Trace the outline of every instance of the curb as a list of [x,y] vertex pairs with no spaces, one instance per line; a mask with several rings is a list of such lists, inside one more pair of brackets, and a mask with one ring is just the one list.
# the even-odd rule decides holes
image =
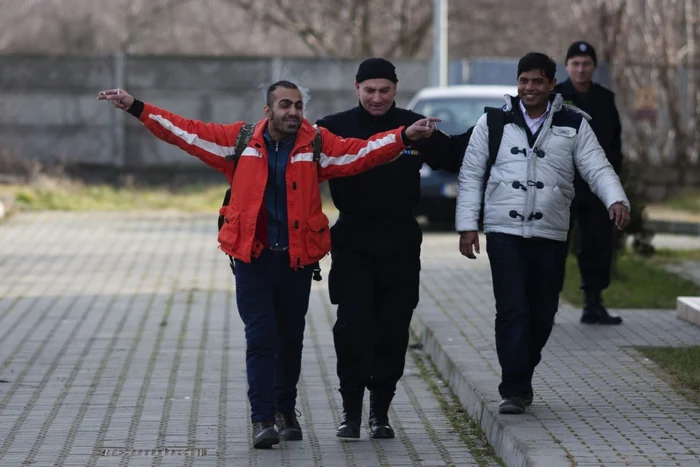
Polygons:
[[678,297],[677,299],[676,314],[677,318],[686,321],[695,325],[700,326],[700,297]]
[[445,348],[448,344],[441,341],[419,313],[415,313],[410,326],[419,338],[424,350],[430,357],[451,389],[471,418],[477,422],[496,453],[508,467],[549,467],[573,465],[565,450],[543,426],[533,417],[525,415],[498,415],[498,401],[489,400],[475,382],[469,378]]
[[700,236],[700,223],[692,222],[676,221],[654,220],[645,220],[645,227],[650,229],[656,233],[668,234],[687,235]]

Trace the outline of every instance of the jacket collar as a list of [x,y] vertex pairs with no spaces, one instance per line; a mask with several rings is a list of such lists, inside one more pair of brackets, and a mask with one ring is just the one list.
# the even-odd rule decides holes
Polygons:
[[[576,107],[564,103],[564,99],[561,93],[551,93],[549,97],[551,107],[550,112],[553,114],[565,108],[576,112],[580,114],[589,121],[591,120],[591,116],[587,113]],[[514,111],[519,112],[519,98],[516,96],[504,95],[506,104],[503,109],[508,112]]]
[[544,113],[536,118],[532,118],[527,114],[526,109],[524,105],[519,98],[517,101],[517,107],[525,120],[528,121],[528,119],[531,121],[537,121],[546,119],[546,117],[551,111],[551,101],[548,102]]
[[283,147],[287,147],[292,145],[296,138],[296,134],[280,141],[273,140],[269,132],[269,124],[263,132],[263,136],[266,143],[272,145],[278,143]]
[[574,89],[573,84],[570,79],[567,79],[561,83],[558,87],[558,91],[564,96],[571,96],[575,94],[576,92],[575,87]]
[[[563,96],[570,96],[574,95],[578,93],[574,87],[572,81],[568,78],[557,86],[557,87]],[[588,93],[597,93],[601,86],[597,83],[595,81],[591,81]]]
[[[304,118],[301,123],[294,140],[294,147],[301,146],[313,143],[317,133],[313,126]],[[255,129],[251,137],[251,141],[262,145],[266,144],[264,135],[270,120],[266,118],[261,120],[256,124]]]
[[[550,112],[556,112],[562,109],[563,102],[563,97],[559,94],[551,93],[549,97],[549,101],[551,106]],[[508,111],[512,111],[517,108],[519,108],[519,101],[520,99],[516,96],[505,95],[505,104],[504,110]]]

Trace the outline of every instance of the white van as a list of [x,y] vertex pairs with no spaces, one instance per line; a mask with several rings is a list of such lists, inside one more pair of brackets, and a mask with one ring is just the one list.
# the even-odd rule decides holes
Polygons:
[[[448,134],[462,134],[475,124],[483,113],[485,107],[502,107],[505,103],[504,95],[517,96],[517,86],[465,85],[424,88],[415,95],[406,107],[425,116],[437,117],[443,121],[438,124],[439,129]],[[433,171],[425,163],[421,171],[421,199],[416,211],[416,216],[427,218],[430,223],[453,225],[455,213],[457,188],[457,175],[441,171]]]

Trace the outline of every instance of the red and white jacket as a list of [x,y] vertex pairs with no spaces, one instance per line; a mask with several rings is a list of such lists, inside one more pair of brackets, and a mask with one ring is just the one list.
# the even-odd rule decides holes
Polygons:
[[[258,123],[248,145],[242,153],[234,172],[234,161],[225,159],[234,153],[236,138],[245,121],[228,124],[216,124],[187,119],[137,99],[129,110],[155,135],[162,140],[179,147],[225,175],[232,187],[230,203],[219,210],[226,220],[218,235],[221,251],[246,263],[257,257],[268,244],[266,212],[263,198],[268,174],[266,149],[262,135],[269,121],[265,118]],[[319,184],[331,178],[355,175],[397,158],[406,146],[402,137],[403,126],[388,132],[380,133],[367,140],[340,137],[321,127],[322,149],[319,163],[313,161],[313,142],[317,132],[305,118],[298,131],[286,172],[290,267],[296,268],[312,264],[322,259],[330,250],[331,244],[328,219],[323,212]]]

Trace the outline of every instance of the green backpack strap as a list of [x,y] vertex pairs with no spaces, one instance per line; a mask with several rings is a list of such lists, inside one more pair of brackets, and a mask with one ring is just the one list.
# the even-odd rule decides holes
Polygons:
[[240,157],[242,153],[248,145],[253,133],[256,124],[249,123],[245,123],[242,127],[237,135],[236,140],[234,147],[234,154],[225,156],[227,160],[234,160],[236,163]]
[[[255,128],[255,124],[245,123],[240,129],[235,142],[233,154],[225,156],[226,160],[233,160],[232,179],[236,169],[237,164],[243,152],[249,143]],[[229,187],[226,192],[223,200],[222,207],[226,206],[230,203],[231,193],[231,188]],[[221,230],[224,222],[224,216],[220,214],[218,220],[218,229]],[[235,275],[234,259],[229,256],[230,262],[230,266],[234,275]]]
[[[242,153],[247,146],[252,136],[253,131],[255,127],[255,124],[246,123],[242,127],[237,135],[234,147],[234,153],[230,155],[225,156],[226,160],[233,160],[232,177]],[[222,207],[229,205],[231,194],[231,188],[229,187],[226,192],[223,200]],[[224,222],[224,216],[220,214],[218,221],[218,227],[220,231]]]

